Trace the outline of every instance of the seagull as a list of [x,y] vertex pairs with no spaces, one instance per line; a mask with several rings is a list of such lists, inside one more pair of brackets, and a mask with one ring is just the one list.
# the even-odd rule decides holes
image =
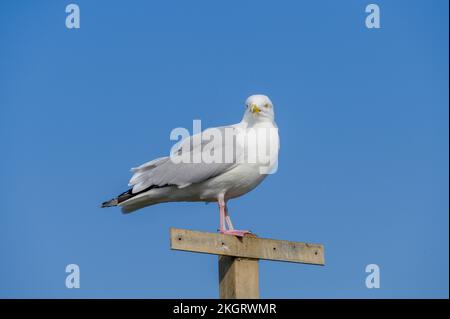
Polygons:
[[[227,207],[227,201],[245,194],[252,190],[277,168],[278,163],[279,141],[278,128],[274,119],[274,108],[270,99],[265,95],[258,94],[249,96],[245,103],[245,111],[241,122],[233,125],[211,128],[183,139],[169,156],[158,158],[131,169],[133,175],[129,182],[131,188],[111,200],[102,203],[101,207],[120,206],[123,213],[130,213],[144,207],[167,202],[218,202],[220,217],[220,233],[241,237],[251,232],[247,230],[238,230],[234,228]],[[204,159],[207,154],[219,155],[213,161]],[[228,156],[228,160],[223,160],[223,153]],[[226,138],[231,131],[233,139]],[[213,136],[214,140],[204,138],[206,136]]]

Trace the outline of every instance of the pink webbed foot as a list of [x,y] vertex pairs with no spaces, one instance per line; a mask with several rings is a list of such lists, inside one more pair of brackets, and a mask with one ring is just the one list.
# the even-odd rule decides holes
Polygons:
[[228,235],[232,235],[240,237],[244,237],[245,234],[251,234],[251,231],[247,230],[236,230],[232,229],[234,230],[220,230],[218,231],[222,234]]
[[218,196],[218,201],[220,213],[220,225],[219,232],[222,234],[229,235],[233,235],[239,237],[244,237],[244,235],[252,233],[248,230],[235,230],[231,221],[226,205],[223,194],[222,194]]

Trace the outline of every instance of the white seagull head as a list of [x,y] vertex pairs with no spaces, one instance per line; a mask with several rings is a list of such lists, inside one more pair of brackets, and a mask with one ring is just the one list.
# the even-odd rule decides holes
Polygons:
[[247,98],[245,105],[246,105],[246,109],[244,117],[251,118],[255,121],[262,120],[266,120],[268,119],[274,121],[274,110],[273,105],[269,97],[265,95],[258,94],[256,95],[252,95]]

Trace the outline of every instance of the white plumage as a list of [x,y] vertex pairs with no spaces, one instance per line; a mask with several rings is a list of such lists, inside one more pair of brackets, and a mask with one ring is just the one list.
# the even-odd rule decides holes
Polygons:
[[[173,160],[176,156],[193,158],[197,155],[201,156],[210,141],[205,141],[191,136],[182,142],[177,150],[169,156],[158,158],[132,169],[133,175],[129,182],[130,190],[107,202],[103,203],[102,207],[121,206],[123,212],[128,213],[144,207],[164,202],[185,201],[198,201],[211,202],[218,201],[221,208],[221,232],[240,236],[247,232],[234,230],[227,212],[226,205],[226,200],[238,197],[248,192],[257,186],[277,164],[279,145],[278,129],[274,119],[273,104],[266,95],[252,95],[247,99],[245,112],[241,122],[233,125],[206,130],[202,134],[219,133],[224,137],[227,130],[233,132],[234,137],[231,141],[224,138],[219,143],[214,143],[213,148],[209,147],[209,152],[223,154],[232,151],[232,161],[223,160],[219,162],[180,163]],[[223,222],[227,222],[228,230]]]

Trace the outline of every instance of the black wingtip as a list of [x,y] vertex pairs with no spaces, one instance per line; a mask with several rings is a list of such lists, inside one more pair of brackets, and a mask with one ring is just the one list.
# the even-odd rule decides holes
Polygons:
[[101,208],[112,207],[116,206],[118,205],[118,201],[117,198],[113,198],[115,199],[112,199],[108,201],[102,203]]
[[118,204],[123,202],[135,196],[148,191],[155,188],[164,188],[162,187],[174,186],[171,184],[167,184],[160,186],[156,185],[152,185],[138,192],[134,193],[133,192],[133,187],[128,190],[117,196],[117,197],[110,200],[102,203],[101,208],[118,206]]

